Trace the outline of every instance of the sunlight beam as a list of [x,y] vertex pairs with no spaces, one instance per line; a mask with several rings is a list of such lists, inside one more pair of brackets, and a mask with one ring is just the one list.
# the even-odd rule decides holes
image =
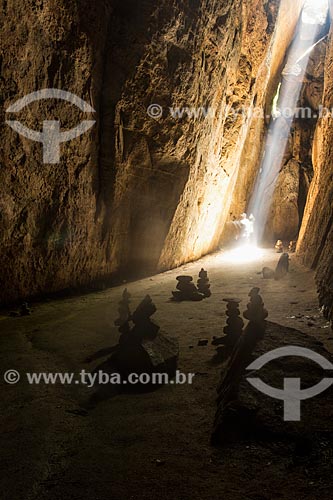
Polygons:
[[282,81],[275,101],[272,116],[267,135],[264,153],[248,209],[248,213],[253,213],[256,220],[255,233],[255,239],[257,243],[262,241],[269,212],[275,189],[276,182],[283,162],[283,157],[286,149],[302,86],[311,51],[320,40],[316,40],[327,18],[328,8],[328,0],[306,0],[302,12],[298,28],[288,54],[287,61],[282,73]]

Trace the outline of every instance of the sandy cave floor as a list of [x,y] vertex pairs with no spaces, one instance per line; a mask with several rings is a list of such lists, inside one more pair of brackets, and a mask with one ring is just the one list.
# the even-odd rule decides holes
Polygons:
[[[1,407],[0,500],[88,500],[124,499],[227,500],[316,499],[316,484],[309,480],[305,467],[286,467],[279,456],[257,443],[242,443],[219,450],[210,446],[209,442],[215,410],[216,389],[222,367],[211,362],[216,350],[213,346],[197,347],[198,340],[221,335],[225,322],[225,304],[221,300],[228,295],[242,298],[241,311],[245,309],[251,287],[259,286],[271,321],[287,327],[295,328],[322,341],[328,351],[333,352],[333,334],[318,308],[313,272],[303,268],[292,258],[290,274],[280,282],[264,280],[257,273],[265,265],[274,267],[280,255],[266,249],[261,260],[246,264],[224,263],[220,254],[205,257],[199,261],[153,277],[126,284],[132,296],[132,309],[149,293],[158,309],[154,319],[164,331],[179,338],[180,348],[179,370],[196,373],[193,385],[169,385],[147,394],[115,394],[103,392],[93,408],[88,404],[96,390],[81,386],[29,386],[24,380],[12,387],[1,382],[2,403]],[[31,317],[10,318],[4,314],[0,317],[0,353],[2,372],[15,367],[24,377],[24,372],[42,371],[53,372],[91,370],[103,362],[103,357],[89,364],[83,360],[99,350],[116,344],[119,336],[113,323],[117,316],[117,308],[124,285],[104,291],[83,296],[34,304]],[[201,303],[171,303],[169,299],[178,274],[190,274],[196,279],[201,267],[208,269],[213,295]]]

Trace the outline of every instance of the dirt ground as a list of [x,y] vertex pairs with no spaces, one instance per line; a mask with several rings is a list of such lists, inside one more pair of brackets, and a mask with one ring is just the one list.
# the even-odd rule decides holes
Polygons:
[[[220,335],[225,325],[225,297],[235,295],[242,300],[241,309],[245,310],[250,289],[259,285],[271,322],[293,328],[322,341],[328,351],[333,352],[333,334],[318,308],[313,272],[303,268],[292,258],[290,275],[278,282],[263,279],[258,273],[264,265],[275,266],[279,256],[270,250],[265,250],[261,259],[247,264],[235,264],[224,261],[223,254],[216,254],[174,270],[149,278],[126,284],[131,294],[133,309],[146,294],[150,294],[158,309],[154,319],[164,332],[179,339],[180,348],[179,369],[186,373],[196,373],[193,384],[165,386],[153,392],[142,394],[115,394],[112,390],[96,393],[96,389],[78,385],[29,385],[24,379],[25,372],[78,372],[83,368],[90,371],[104,361],[103,357],[87,364],[86,358],[117,343],[119,335],[114,325],[118,305],[124,285],[89,295],[34,304],[32,316],[12,319],[4,312],[0,318],[0,344],[1,372],[11,369],[19,370],[22,380],[16,385],[6,385],[1,378],[1,443],[0,457],[1,483],[0,500],[146,500],[215,500],[332,499],[329,485],[318,485],[304,465],[281,457],[274,449],[255,442],[241,442],[219,449],[210,446],[210,436],[216,408],[216,389],[221,373],[221,366],[212,362],[215,346],[198,347],[198,340]],[[201,267],[208,269],[213,296],[201,302],[171,303],[169,299],[179,274],[190,274],[196,278]]]

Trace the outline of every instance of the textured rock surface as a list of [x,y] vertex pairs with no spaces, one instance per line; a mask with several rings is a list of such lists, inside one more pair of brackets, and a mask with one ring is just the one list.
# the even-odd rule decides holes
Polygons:
[[[28,1],[27,2],[1,1],[1,27],[3,55],[1,59],[1,109],[2,143],[0,163],[0,175],[1,191],[0,198],[1,278],[2,286],[1,296],[8,301],[27,295],[57,290],[81,283],[86,283],[111,270],[106,254],[107,240],[103,231],[103,204],[101,200],[102,181],[100,173],[98,136],[101,128],[100,123],[88,133],[73,141],[62,145],[61,162],[56,165],[43,165],[42,160],[42,145],[21,137],[4,124],[5,109],[19,98],[35,90],[53,87],[71,91],[89,102],[97,111],[100,105],[101,85],[103,70],[103,58],[108,19],[104,2],[46,1]],[[31,105],[20,112],[16,117],[35,130],[42,129],[42,120],[60,118],[63,129],[70,129],[87,116],[68,103],[56,106],[54,101],[43,101]]]
[[[0,162],[0,233],[2,284],[0,299],[7,302],[28,296],[96,283],[100,285],[127,274],[144,274],[173,267],[198,257],[216,248],[229,213],[243,211],[254,183],[265,125],[264,117],[243,113],[257,107],[269,111],[286,50],[292,37],[303,1],[229,0],[222,2],[199,0],[174,1],[92,0],[46,0],[19,2],[2,0],[0,12],[3,41],[0,84],[2,143]],[[96,111],[96,125],[86,134],[61,146],[61,162],[56,165],[42,164],[42,145],[21,137],[4,124],[6,107],[32,91],[50,87],[71,91],[90,103]],[[59,118],[64,129],[70,129],[87,116],[69,104],[42,101],[29,106],[16,117],[32,128],[41,129],[43,120]],[[208,116],[172,116],[169,107],[210,108]],[[153,102],[163,107],[163,117],[154,120],[147,115],[147,107]],[[307,92],[308,101],[317,106],[320,92],[312,81]],[[321,71],[314,58],[311,72],[315,75]]]
[[304,211],[310,183],[313,176],[312,153],[312,147],[317,118],[322,101],[326,47],[327,43],[324,39],[314,49],[311,53],[304,77],[298,104],[299,110],[303,110],[294,121],[285,154],[284,159],[277,182],[266,230],[266,236],[268,240],[282,239],[286,241],[297,238]]
[[[274,34],[262,71],[261,78],[257,78],[256,83],[256,92],[254,102],[256,107],[252,115],[250,110],[250,118],[246,132],[245,140],[242,148],[237,177],[230,207],[229,215],[232,220],[233,216],[238,217],[241,213],[245,211],[252,193],[261,159],[264,139],[271,111],[273,99],[278,85],[283,64],[286,52],[293,37],[295,28],[297,23],[303,2],[302,1],[292,2],[286,1],[281,3]],[[226,232],[222,236],[222,242],[228,237]],[[251,46],[247,49],[251,54]]]
[[300,167],[299,163],[292,159],[284,167],[278,178],[271,209],[272,214],[271,223],[269,226],[272,232],[271,236],[272,240],[281,239],[291,240],[297,237],[299,226],[299,218],[298,203],[300,176]]
[[[332,151],[333,135],[333,121],[331,116],[325,115],[318,121],[313,148],[314,177],[311,183],[297,249],[299,255],[304,263],[310,267],[317,268],[317,280],[321,305],[324,306],[326,315],[332,320],[333,314],[333,261],[332,257],[333,239],[333,171]],[[331,28],[325,64],[325,77],[323,106],[328,109],[332,109],[333,105],[333,49],[332,28]]]
[[[256,91],[256,78],[263,71],[276,19],[278,2],[265,3],[261,0],[216,2],[194,0],[181,2],[165,1],[75,1],[29,0],[24,3],[9,1],[1,3],[1,20],[3,39],[3,56],[1,60],[1,123],[7,106],[32,91],[52,87],[71,91],[87,101],[96,109],[97,124],[90,132],[62,146],[61,161],[58,165],[43,165],[42,146],[19,136],[6,125],[2,125],[3,143],[1,155],[1,243],[2,295],[8,301],[25,296],[88,284],[106,279],[118,273],[124,276],[124,269],[145,273],[174,266],[199,256],[216,247],[231,198],[239,158],[247,128],[242,116],[233,117],[241,107],[251,105]],[[32,128],[41,129],[43,120],[59,118],[64,129],[72,128],[83,116],[71,105],[44,101],[29,105],[17,118]],[[172,106],[209,107],[216,111],[215,116],[192,118],[173,118],[167,109]],[[153,102],[164,107],[163,118],[156,120],[148,117],[146,109]]]
[[[312,158],[312,145],[319,107],[322,102],[325,54],[327,41],[323,40],[311,52],[303,80],[303,84],[297,105],[300,109],[299,116],[293,122],[287,146],[282,136],[281,141],[281,148],[285,149],[282,164],[276,167],[280,172],[277,181],[276,188],[266,225],[265,236],[265,241],[272,241],[280,238],[286,241],[297,236],[299,228],[299,223],[302,219],[309,186],[313,175]],[[274,95],[276,94],[281,73],[286,60],[280,57],[284,54],[286,59],[288,54],[288,34],[281,26],[290,26],[282,9],[280,15],[280,27],[278,21],[272,52],[271,67],[271,74],[267,85],[261,85],[265,90],[264,98],[258,103],[265,108],[266,123],[262,118],[253,120],[243,149],[241,163],[236,187],[229,216],[238,218],[241,213],[246,211],[253,189],[258,167],[264,155],[265,144],[270,142],[267,130]],[[290,175],[290,165],[294,166],[298,163],[298,169],[294,168],[295,177],[293,181]],[[328,29],[325,25],[317,38],[322,37]],[[229,239],[228,231],[224,231],[224,240]],[[278,140],[275,136],[274,142]]]
[[[318,341],[300,331],[290,328],[282,327],[278,324],[267,322],[267,330],[262,340],[256,345],[251,354],[247,351],[243,352],[243,363],[234,364],[232,369],[229,364],[229,379],[226,371],[222,370],[222,380],[218,392],[218,403],[213,440],[217,444],[225,444],[231,441],[241,441],[245,439],[267,439],[278,440],[283,435],[288,436],[286,440],[294,443],[308,442],[312,443],[308,453],[319,440],[317,433],[325,432],[330,433],[333,429],[331,419],[328,415],[327,408],[333,404],[332,393],[325,392],[306,402],[302,401],[300,410],[301,414],[301,421],[289,421],[282,418],[284,404],[280,401],[269,397],[251,386],[247,379],[258,377],[270,387],[279,388],[284,377],[301,377],[304,387],[311,387],[325,376],[325,371],[315,363],[303,357],[289,356],[268,362],[260,370],[260,374],[255,371],[245,371],[245,367],[261,356],[277,348],[294,346],[305,347],[316,352],[325,358],[330,360],[330,355]],[[238,392],[232,396],[232,383],[238,382]]]

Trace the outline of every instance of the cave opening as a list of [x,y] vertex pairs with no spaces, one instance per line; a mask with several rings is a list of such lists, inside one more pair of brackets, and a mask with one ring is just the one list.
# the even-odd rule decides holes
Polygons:
[[255,244],[270,244],[275,240],[289,241],[297,240],[303,217],[309,187],[313,177],[312,148],[316,126],[322,112],[321,102],[323,90],[324,69],[323,64],[325,57],[327,38],[330,27],[330,21],[328,0],[317,1],[307,0],[303,5],[291,44],[287,49],[272,101],[268,106],[271,115],[267,119],[266,133],[263,141],[260,165],[252,193],[247,206],[247,212],[255,217],[254,238]]

